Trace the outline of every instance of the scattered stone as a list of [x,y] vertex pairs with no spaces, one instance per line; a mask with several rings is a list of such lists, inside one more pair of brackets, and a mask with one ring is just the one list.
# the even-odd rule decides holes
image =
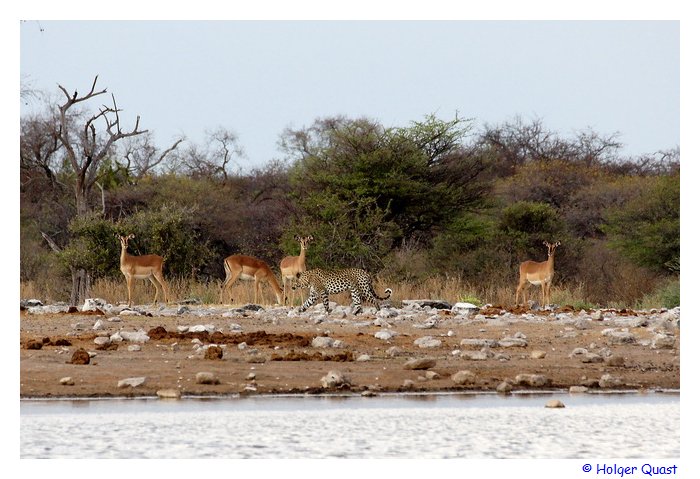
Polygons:
[[131,378],[126,378],[118,381],[117,386],[119,388],[124,388],[130,386],[134,388],[140,386],[146,381],[146,377],[133,377]]
[[577,385],[579,386],[575,385],[569,388],[569,393],[575,394],[576,393],[583,393],[587,392],[589,388],[585,386]]
[[92,329],[95,330],[99,330],[104,329],[104,324],[102,320],[98,319],[94,324]]
[[145,343],[150,339],[146,332],[142,329],[136,332],[126,331],[121,331],[117,334],[124,340],[132,342]]
[[396,332],[388,330],[383,330],[376,332],[374,335],[375,338],[383,340],[389,340],[398,334]]
[[625,361],[624,357],[615,355],[605,358],[605,363],[607,366],[614,367],[624,367],[625,365]]
[[436,360],[433,358],[417,358],[415,359],[410,359],[403,365],[403,369],[410,370],[425,370],[436,366]]
[[674,336],[664,335],[658,335],[653,338],[651,345],[651,349],[674,349],[676,341]]
[[337,388],[348,385],[350,384],[349,379],[340,372],[336,370],[331,370],[325,376],[321,378],[321,383],[323,388]]
[[220,346],[214,345],[210,345],[208,348],[207,346],[204,356],[205,359],[215,360],[219,360],[223,358],[223,350]]
[[180,399],[181,395],[181,393],[178,389],[174,389],[170,388],[171,389],[161,389],[156,392],[157,396],[161,399]]
[[70,378],[68,375],[68,377],[64,377],[59,380],[59,383],[62,385],[66,385],[71,386],[75,384],[75,383],[71,376]]
[[404,352],[403,351],[400,347],[396,346],[392,346],[386,350],[386,354],[390,356],[391,357],[395,357],[400,355]]
[[479,307],[471,303],[465,302],[457,302],[452,306],[451,311],[456,314],[473,314],[479,311]]
[[412,389],[415,387],[415,383],[413,380],[409,379],[405,379],[402,385],[403,389]]
[[434,328],[437,324],[438,323],[437,316],[434,316],[422,323],[417,324],[413,324],[413,327],[419,329],[430,329]]
[[25,346],[26,349],[31,350],[38,350],[42,349],[43,345],[43,342],[38,340],[33,339],[29,339],[31,340],[28,340]]
[[420,348],[434,348],[438,347],[443,343],[438,339],[434,338],[431,336],[425,336],[415,340],[415,341],[412,343]]
[[498,341],[490,339],[481,339],[475,338],[477,339],[462,339],[460,342],[460,346],[472,348],[494,347],[498,346]]
[[433,371],[426,371],[425,376],[428,380],[435,380],[440,378],[440,376],[437,372]]
[[543,359],[545,358],[547,353],[545,351],[539,350],[533,350],[530,355],[531,358],[534,359]]
[[599,385],[599,381],[595,379],[584,379],[580,382],[583,387],[592,388],[596,388],[600,387]]
[[366,390],[361,393],[362,398],[363,397],[373,397],[377,396],[377,393],[374,391],[370,390]]
[[103,299],[99,298],[89,298],[85,300],[84,304],[80,310],[84,312],[89,311],[101,311],[105,309],[108,303]]
[[620,386],[624,383],[619,377],[615,377],[609,374],[603,374],[599,380],[598,379],[598,384],[600,388],[612,388]]
[[103,346],[107,345],[111,343],[111,341],[110,337],[102,336],[98,336],[92,341],[98,346]]
[[498,341],[497,346],[506,348],[513,347],[527,347],[528,343],[525,339],[513,337],[508,338],[504,338]]
[[196,384],[209,384],[214,385],[221,384],[219,380],[213,373],[209,372],[198,372],[196,375]]
[[620,331],[608,328],[600,333],[608,338],[609,343],[613,344],[617,344],[636,343],[636,336],[628,331]]
[[370,355],[366,354],[362,354],[355,360],[358,362],[366,362],[371,360],[371,359]]
[[515,379],[515,384],[526,385],[532,387],[542,387],[547,385],[551,382],[546,376],[539,374],[518,374]]
[[463,385],[468,383],[470,384],[474,382],[477,376],[472,372],[468,370],[462,370],[452,374],[451,378],[454,383],[458,385]]
[[496,389],[498,393],[507,394],[511,392],[513,388],[511,384],[507,381],[502,381],[497,387]]
[[482,350],[480,351],[465,351],[460,353],[460,358],[475,361],[483,361],[489,359],[489,355],[486,351]]
[[545,403],[545,408],[563,408],[566,406],[560,400],[554,399],[551,399]]
[[73,364],[85,365],[90,363],[90,356],[86,350],[82,348],[80,348],[74,352],[71,359],[68,363]]
[[586,353],[581,360],[583,364],[584,363],[599,363],[604,361],[604,359],[599,355],[595,353]]
[[127,349],[131,352],[138,352],[142,350],[142,348],[140,344],[131,344],[133,345],[129,345]]
[[250,372],[247,376],[246,380],[255,380],[256,378],[256,373],[254,372]]
[[443,300],[435,300],[424,299],[420,300],[402,300],[402,307],[411,307],[415,305],[421,308],[425,308],[425,307],[437,309],[451,309],[452,305],[448,302]]
[[584,355],[588,354],[588,350],[584,348],[578,347],[577,346],[569,355],[569,357]]

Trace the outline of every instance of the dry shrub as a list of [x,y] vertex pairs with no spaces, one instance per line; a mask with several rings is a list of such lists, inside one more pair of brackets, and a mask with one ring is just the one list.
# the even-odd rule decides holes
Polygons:
[[625,260],[615,251],[606,247],[603,242],[593,242],[583,251],[580,263],[577,278],[583,286],[583,296],[593,303],[603,305],[633,305],[643,297],[656,289],[661,278],[656,274],[646,269],[634,265]]

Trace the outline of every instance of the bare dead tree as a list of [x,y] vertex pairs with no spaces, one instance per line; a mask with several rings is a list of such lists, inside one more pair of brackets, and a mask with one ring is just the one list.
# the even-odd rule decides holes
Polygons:
[[212,131],[207,131],[204,145],[191,144],[186,150],[179,154],[177,160],[179,169],[194,178],[220,179],[225,182],[228,178],[235,158],[244,156],[244,149],[239,145],[237,133],[221,127]]
[[[75,192],[76,210],[78,215],[84,215],[90,211],[89,200],[90,193],[97,179],[100,164],[107,157],[115,143],[122,139],[146,133],[148,130],[139,130],[140,116],[137,116],[135,127],[130,131],[123,131],[116,101],[112,94],[112,106],[101,105],[97,113],[85,120],[80,128],[75,128],[70,115],[71,108],[93,98],[107,93],[107,89],[97,91],[96,86],[98,78],[96,75],[90,90],[87,94],[79,96],[77,89],[72,95],[62,85],[58,85],[65,96],[65,102],[58,106],[59,118],[57,136],[65,151],[66,158],[75,174]],[[98,134],[96,124],[101,118],[105,123],[105,134]]]
[[153,143],[152,134],[148,133],[130,139],[126,141],[121,155],[126,161],[125,169],[129,175],[137,179],[143,178],[165,162],[176,150],[181,143],[185,141],[184,137],[178,137],[170,147],[161,151]]
[[31,116],[22,118],[20,126],[20,166],[22,170],[40,170],[49,181],[52,187],[59,184],[55,172],[58,153],[61,148],[61,144],[58,137],[55,133],[55,129],[50,119],[43,118],[39,116]]
[[[107,93],[107,89],[96,90],[98,76],[95,77],[89,92],[81,96],[76,89],[71,95],[66,88],[59,84],[59,88],[65,97],[65,101],[58,105],[56,128],[54,133],[63,148],[66,159],[74,174],[74,191],[77,216],[84,216],[91,211],[89,199],[93,187],[97,184],[100,165],[111,152],[116,142],[125,138],[136,136],[147,132],[147,130],[139,130],[140,117],[138,115],[134,128],[129,131],[123,131],[120,116],[121,111],[117,106],[115,97],[111,94],[111,106],[103,105],[90,117],[82,116],[76,109],[87,101]],[[88,296],[90,288],[90,273],[83,268],[71,268],[72,280],[71,304],[76,305]],[[97,124],[103,120],[105,124],[104,131],[98,132]]]

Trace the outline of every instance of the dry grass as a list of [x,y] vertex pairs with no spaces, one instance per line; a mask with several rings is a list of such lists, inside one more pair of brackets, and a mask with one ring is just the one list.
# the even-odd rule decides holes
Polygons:
[[[421,282],[392,282],[380,277],[374,284],[376,292],[383,297],[385,288],[391,288],[393,292],[390,302],[395,305],[400,305],[403,299],[441,299],[453,303],[463,301],[471,302],[478,305],[491,304],[505,306],[513,306],[516,285],[481,284],[475,285],[464,281],[458,277],[441,277],[435,276]],[[200,301],[205,304],[218,304],[222,281],[200,282],[190,279],[171,279],[168,284],[171,302],[180,302],[191,299]],[[31,282],[20,282],[20,295],[22,299],[36,298],[48,303],[68,300],[70,284],[66,282],[58,288],[56,282],[40,284]],[[127,303],[127,289],[125,280],[107,279],[98,279],[92,285],[91,296],[101,298],[113,304]],[[551,293],[553,303],[578,307],[593,307],[585,298],[583,284],[572,287],[553,285]],[[246,304],[254,302],[254,282],[238,280],[231,289],[232,301],[224,298],[227,304]],[[133,299],[135,304],[148,304],[152,302],[155,292],[154,287],[148,280],[134,281]],[[274,293],[269,285],[263,283],[261,304],[272,305],[276,302]],[[348,292],[330,297],[332,301],[349,304],[350,298]],[[531,286],[528,291],[530,299],[538,301],[542,292],[539,287]],[[303,290],[297,296],[295,304],[299,305],[307,296],[307,291]]]

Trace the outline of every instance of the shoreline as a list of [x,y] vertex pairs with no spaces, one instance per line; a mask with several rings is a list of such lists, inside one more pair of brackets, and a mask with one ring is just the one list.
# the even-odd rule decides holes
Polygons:
[[[191,398],[238,398],[248,396],[288,396],[414,394],[550,394],[575,389],[574,393],[593,392],[680,390],[680,310],[629,311],[575,311],[565,308],[533,312],[491,306],[467,311],[441,308],[434,303],[366,310],[355,317],[339,305],[329,315],[315,307],[301,315],[294,308],[173,305],[128,309],[124,306],[98,305],[92,310],[58,311],[49,307],[20,311],[20,399],[87,400],[166,397]],[[83,350],[86,364],[71,363],[78,350]]]
[[[652,395],[680,395],[681,391],[679,387],[678,389],[602,390],[591,390],[581,393],[573,393],[566,389],[519,390],[505,394],[494,391],[439,391],[424,391],[380,392],[370,396],[364,396],[360,393],[327,392],[318,394],[304,393],[248,394],[235,393],[230,395],[182,395],[176,400],[185,401],[200,400],[204,401],[242,399],[266,399],[343,398],[363,398],[374,397],[379,398],[394,397],[405,398],[423,396],[468,396],[495,397],[504,398],[522,396],[582,395],[609,396],[620,396],[635,395],[639,396]],[[32,396],[28,397],[20,396],[20,401],[33,402],[90,401],[123,401],[142,400],[171,402],[175,399],[164,398],[157,395],[146,395],[142,396],[102,396],[88,397],[66,396]]]

